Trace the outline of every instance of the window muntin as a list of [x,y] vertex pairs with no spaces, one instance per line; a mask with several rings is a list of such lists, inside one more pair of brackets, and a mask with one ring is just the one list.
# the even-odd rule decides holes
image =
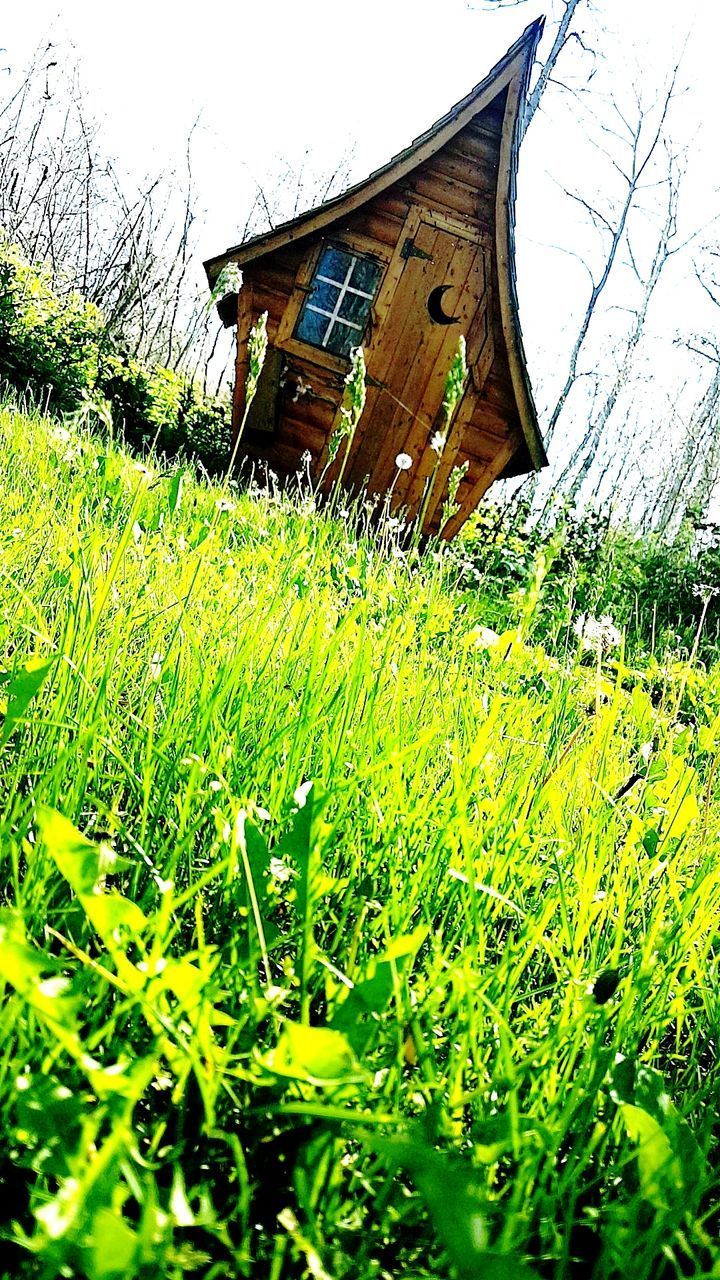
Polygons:
[[373,260],[333,246],[325,246],[321,251],[309,294],[302,307],[295,333],[296,338],[322,348],[336,355],[347,357],[361,341],[381,274],[381,267]]

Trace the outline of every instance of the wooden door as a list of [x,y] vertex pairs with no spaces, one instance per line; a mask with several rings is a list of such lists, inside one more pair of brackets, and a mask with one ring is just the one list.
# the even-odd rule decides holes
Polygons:
[[[446,376],[458,346],[460,333],[467,337],[486,328],[476,323],[479,314],[487,307],[486,248],[472,234],[428,213],[416,220],[412,234],[401,236],[398,249],[401,257],[399,276],[367,355],[368,395],[349,475],[352,484],[360,486],[367,476],[370,492],[386,492],[392,483],[394,497],[399,503],[412,493],[411,506],[416,506],[414,491],[419,470],[427,470],[426,455],[431,437],[440,422]],[[427,301],[441,286],[446,286],[440,297],[435,293],[434,300],[452,323],[442,323],[431,317]],[[412,458],[412,469],[398,475],[394,459],[403,452]],[[475,358],[469,342],[468,360]],[[437,316],[438,306],[430,306]]]

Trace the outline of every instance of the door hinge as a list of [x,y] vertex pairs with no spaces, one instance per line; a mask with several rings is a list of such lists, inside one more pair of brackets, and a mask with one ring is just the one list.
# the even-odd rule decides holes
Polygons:
[[401,257],[406,261],[412,257],[418,258],[432,262],[433,260],[432,255],[417,247],[413,238],[407,237],[404,242],[401,251]]

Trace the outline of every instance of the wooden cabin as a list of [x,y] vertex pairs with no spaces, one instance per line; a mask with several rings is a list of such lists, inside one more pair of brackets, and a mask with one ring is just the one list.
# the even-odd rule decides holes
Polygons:
[[[437,530],[452,468],[463,467],[456,512],[442,536],[454,536],[494,480],[540,469],[546,460],[525,363],[518,313],[514,261],[514,206],[520,118],[542,24],[533,23],[484,80],[410,146],[362,182],[316,208],[209,260],[204,266],[213,289],[231,262],[242,270],[242,287],[220,298],[219,311],[225,325],[237,325],[237,364],[233,411],[234,433],[244,419],[248,332],[262,313],[267,312],[268,350],[257,393],[249,409],[240,445],[241,455],[286,477],[301,469],[303,453],[310,452],[314,474],[331,486],[340,459],[328,467],[328,444],[338,423],[352,349],[362,345],[367,367],[367,402],[343,469],[343,483],[353,491],[392,492],[392,503],[414,515],[424,506],[424,531]],[[442,408],[446,376],[463,333],[466,340],[468,379],[448,430]],[[422,495],[438,459],[429,442],[439,429],[446,438],[428,502]],[[400,453],[413,460],[407,471],[395,466]]]

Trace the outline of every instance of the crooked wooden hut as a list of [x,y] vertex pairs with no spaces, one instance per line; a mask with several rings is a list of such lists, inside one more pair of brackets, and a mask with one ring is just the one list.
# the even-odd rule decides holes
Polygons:
[[[338,422],[352,349],[362,345],[368,373],[366,406],[344,468],[343,481],[351,490],[392,491],[393,502],[416,516],[423,505],[425,530],[437,529],[452,470],[462,467],[456,514],[444,525],[444,537],[455,535],[494,480],[540,469],[546,462],[524,356],[517,301],[514,259],[514,204],[521,117],[532,63],[543,23],[533,23],[484,80],[411,145],[362,182],[316,208],[205,262],[212,288],[230,262],[242,270],[242,287],[218,301],[223,323],[237,326],[237,362],[233,415],[235,433],[244,416],[248,332],[266,310],[269,348],[262,376],[243,431],[240,453],[286,477],[300,468],[302,455],[309,450],[315,472],[332,485],[334,466],[328,466],[328,445]],[[468,379],[448,431],[443,420],[443,387],[462,332],[466,339]],[[446,439],[428,502],[422,495],[438,460],[429,442],[440,428]],[[398,472],[395,458],[402,453],[412,460],[409,469]]]

